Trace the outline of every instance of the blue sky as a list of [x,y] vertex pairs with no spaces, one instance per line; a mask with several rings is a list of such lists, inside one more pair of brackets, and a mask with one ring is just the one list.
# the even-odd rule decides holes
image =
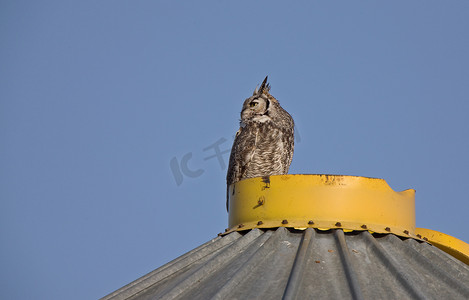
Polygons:
[[[441,231],[468,242],[469,110],[469,1],[304,1],[182,2],[166,1],[2,1],[0,8],[1,59],[0,80],[0,198],[1,277],[0,299],[96,299],[113,291],[216,236],[226,228],[225,191],[226,166],[229,154],[225,153],[221,162],[213,156],[215,142],[223,152],[230,149],[243,101],[268,74],[273,94],[294,118],[299,134],[290,173],[357,175],[384,178],[394,190],[415,188],[417,226]],[[181,160],[185,158],[191,173],[181,168]]]

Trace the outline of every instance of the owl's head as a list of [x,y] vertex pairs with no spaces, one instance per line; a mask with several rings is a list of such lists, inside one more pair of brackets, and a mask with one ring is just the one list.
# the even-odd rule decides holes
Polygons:
[[268,120],[271,120],[271,116],[269,114],[273,107],[279,106],[278,101],[269,93],[270,89],[270,86],[267,82],[267,75],[260,87],[255,89],[253,95],[245,100],[243,106],[241,113],[241,121],[244,123],[248,123],[249,121],[253,121],[264,122]]

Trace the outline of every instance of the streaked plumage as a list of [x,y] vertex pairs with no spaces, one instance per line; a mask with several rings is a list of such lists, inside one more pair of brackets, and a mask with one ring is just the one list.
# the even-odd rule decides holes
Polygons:
[[244,101],[243,107],[241,113],[240,127],[237,133],[232,147],[227,175],[227,210],[229,198],[228,190],[230,185],[243,179],[256,177],[287,174],[291,163],[294,149],[294,122],[290,114],[283,109],[275,98],[269,93],[270,88],[266,77],[260,87],[261,88],[255,90],[252,96]]

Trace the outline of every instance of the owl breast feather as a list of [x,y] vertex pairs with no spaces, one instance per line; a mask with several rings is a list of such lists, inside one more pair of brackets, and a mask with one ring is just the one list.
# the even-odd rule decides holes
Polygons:
[[292,146],[287,145],[292,141],[288,137],[289,131],[277,126],[271,122],[251,122],[244,127],[240,129],[240,132],[235,139],[230,158],[229,172],[227,178],[228,185],[247,178],[275,175],[287,174],[291,161]]

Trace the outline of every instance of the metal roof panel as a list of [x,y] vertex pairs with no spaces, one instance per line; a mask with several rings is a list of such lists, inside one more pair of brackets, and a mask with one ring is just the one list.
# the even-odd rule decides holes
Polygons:
[[296,230],[280,227],[275,229],[254,229],[243,232],[233,232],[222,237],[218,237],[189,252],[109,295],[101,299],[246,299],[250,298],[275,299],[302,299],[307,298],[330,299],[469,299],[469,266],[430,244],[412,239],[405,239],[392,234],[372,234],[367,231],[345,233],[340,229],[321,231],[317,229]]

